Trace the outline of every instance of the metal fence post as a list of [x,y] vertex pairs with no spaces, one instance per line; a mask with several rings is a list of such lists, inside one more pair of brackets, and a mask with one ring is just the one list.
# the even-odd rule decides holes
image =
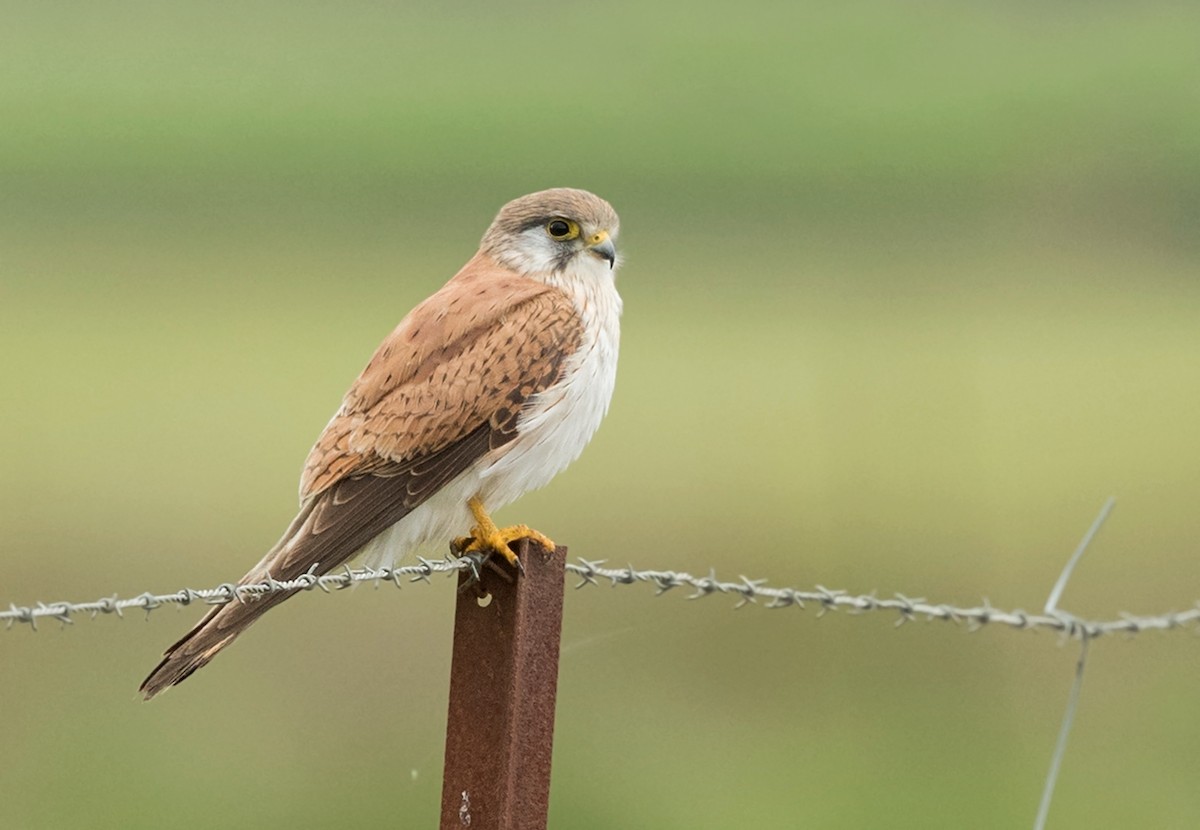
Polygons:
[[479,585],[470,586],[471,574],[460,574],[454,634],[440,830],[544,830],[547,822],[566,557],[566,547],[559,546],[554,553],[523,539],[518,552],[524,569],[520,575],[505,565],[484,568]]

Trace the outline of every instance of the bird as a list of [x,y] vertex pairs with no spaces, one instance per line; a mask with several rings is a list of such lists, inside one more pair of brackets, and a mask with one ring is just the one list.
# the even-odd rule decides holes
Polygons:
[[[616,289],[618,217],[609,202],[583,189],[555,188],[523,196],[504,204],[483,236],[478,250],[446,284],[410,311],[378,347],[310,451],[300,479],[300,509],[277,543],[240,579],[239,585],[325,574],[356,557],[373,566],[389,566],[404,555],[438,542],[449,542],[454,554],[498,555],[515,564],[509,544],[526,536],[554,550],[554,542],[526,525],[498,528],[490,514],[549,481],[579,456],[607,413],[615,384],[622,300]],[[282,591],[216,606],[170,648],[139,688],[146,701],[194,674],[266,612],[296,591]]]

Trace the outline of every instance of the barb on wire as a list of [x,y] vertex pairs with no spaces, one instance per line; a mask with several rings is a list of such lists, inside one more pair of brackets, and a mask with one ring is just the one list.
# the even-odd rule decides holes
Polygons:
[[[772,587],[763,580],[741,577],[734,581],[721,581],[713,571],[702,577],[675,570],[639,570],[630,565],[619,568],[604,567],[604,562],[581,559],[567,564],[566,571],[578,579],[577,589],[606,582],[613,586],[645,584],[653,586],[658,596],[678,588],[687,589],[690,601],[722,594],[736,599],[736,608],[753,603],[767,609],[814,608],[821,615],[840,610],[862,613],[873,611],[897,614],[897,626],[920,618],[964,624],[971,630],[998,625],[1019,629],[1050,630],[1072,639],[1094,638],[1111,634],[1133,635],[1152,630],[1168,631],[1200,624],[1200,602],[1183,611],[1147,616],[1122,615],[1112,620],[1086,620],[1055,610],[1052,614],[998,609],[986,602],[976,607],[961,607],[898,594],[883,598],[874,594],[856,595],[818,585],[808,591],[791,587]],[[185,605],[197,600],[210,604],[221,604],[284,591],[344,589],[357,582],[391,582],[398,587],[405,582],[427,582],[433,574],[470,570],[478,566],[469,559],[418,560],[418,564],[393,568],[345,570],[322,576],[306,574],[294,580],[272,580],[239,586],[228,583],[204,590],[185,588],[172,593],[158,595],[147,593],[123,599],[114,596],[83,603],[64,602],[40,603],[30,606],[11,605],[0,613],[0,621],[10,628],[18,622],[36,628],[37,621],[48,618],[71,624],[75,615],[122,614],[124,610],[139,609],[148,613],[165,604]]]

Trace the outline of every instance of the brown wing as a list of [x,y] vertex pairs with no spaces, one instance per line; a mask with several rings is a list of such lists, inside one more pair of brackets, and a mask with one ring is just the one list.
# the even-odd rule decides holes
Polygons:
[[[569,300],[556,289],[503,270],[487,259],[476,257],[446,286],[415,309],[381,345],[308,456],[301,484],[302,508],[280,541],[238,584],[293,579],[305,573],[325,574],[345,562],[379,533],[396,523],[484,454],[516,438],[516,421],[526,399],[557,381],[565,358],[578,349],[582,325]],[[279,592],[259,599],[216,607],[170,650],[140,688],[147,699],[182,680],[206,663],[263,613],[295,592]]]

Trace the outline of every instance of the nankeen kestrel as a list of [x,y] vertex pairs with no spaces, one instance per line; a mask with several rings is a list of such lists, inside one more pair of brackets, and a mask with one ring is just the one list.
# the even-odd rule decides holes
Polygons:
[[[300,482],[300,510],[280,540],[239,582],[244,584],[324,574],[362,553],[367,564],[386,565],[423,546],[456,541],[457,550],[499,554],[514,561],[508,542],[530,535],[552,546],[548,539],[524,527],[498,529],[487,514],[547,483],[579,455],[607,412],[616,377],[621,300],[615,288],[617,215],[607,201],[582,190],[560,188],[527,195],[506,204],[485,233],[478,252],[442,288],[412,310],[378,348],[310,452]],[[146,700],[189,677],[291,591],[215,607],[173,647],[140,687]]]

